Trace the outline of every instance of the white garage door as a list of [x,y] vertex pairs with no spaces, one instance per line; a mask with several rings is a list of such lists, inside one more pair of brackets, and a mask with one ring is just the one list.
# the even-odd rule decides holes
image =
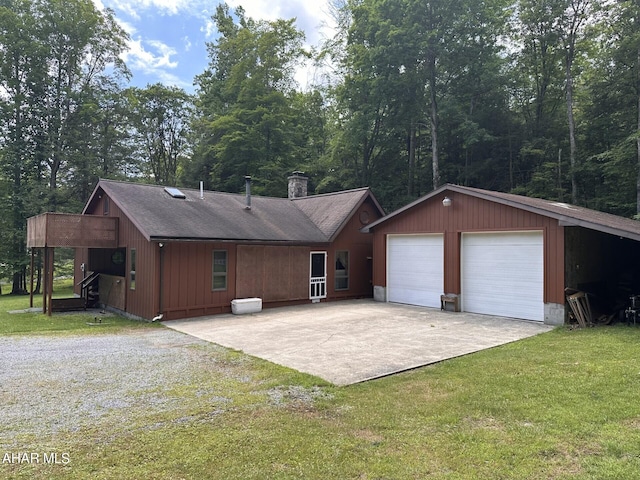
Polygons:
[[543,271],[543,232],[500,232],[502,233],[462,234],[462,299],[464,311],[478,313],[540,321],[544,320],[543,286],[544,282]]
[[440,307],[440,296],[443,292],[443,274],[444,270],[443,245],[443,235],[394,235],[388,237],[387,254],[388,277],[387,282],[387,301],[399,303],[432,307]]

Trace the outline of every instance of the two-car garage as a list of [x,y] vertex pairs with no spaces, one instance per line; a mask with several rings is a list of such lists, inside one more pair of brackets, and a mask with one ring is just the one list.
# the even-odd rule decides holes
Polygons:
[[[544,283],[543,254],[543,231],[516,231],[512,232],[488,232],[462,233],[460,245],[460,294],[462,311],[540,321],[544,321],[543,287]],[[440,307],[440,297],[444,292],[444,234],[400,235],[387,236],[387,301],[431,307]]]
[[[461,311],[557,324],[564,324],[566,308],[565,288],[578,288],[594,276],[595,267],[588,257],[588,251],[597,251],[595,241],[588,241],[579,253],[567,257],[565,249],[566,230],[581,232],[588,224],[607,232],[610,227],[597,223],[605,221],[617,231],[637,229],[640,239],[640,223],[599,212],[547,200],[453,185],[446,185],[366,226],[363,231],[373,233],[373,293],[376,300],[440,308],[442,295],[446,296],[446,307],[451,310],[451,300]],[[582,240],[571,242],[572,250]],[[570,283],[565,283],[565,274],[570,276]],[[587,240],[581,233],[579,238]]]
[[640,297],[640,221],[561,202],[455,185],[445,185],[368,225],[361,231],[373,233],[373,292],[375,300],[418,305],[439,308],[441,296],[455,304],[461,311],[543,322],[555,325],[563,325],[568,317],[567,291],[585,292],[597,304],[595,311],[609,315],[623,314],[631,299]]

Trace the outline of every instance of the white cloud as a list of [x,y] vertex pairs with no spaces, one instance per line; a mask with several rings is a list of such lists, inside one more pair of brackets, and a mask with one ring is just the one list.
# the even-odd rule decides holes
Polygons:
[[[296,27],[305,32],[306,42],[306,48],[318,47],[327,38],[333,37],[335,30],[335,23],[329,12],[331,12],[327,0],[228,0],[228,4],[234,9],[241,5],[248,16],[256,20],[265,20],[272,21],[280,18],[285,19],[296,18]],[[314,66],[312,61],[307,60],[296,69],[295,78],[299,86],[304,89],[325,82],[326,69]]]
[[191,47],[192,47],[192,43],[188,36],[184,36],[182,40],[183,40],[184,50],[186,52],[190,51]]
[[169,15],[169,16],[187,13],[194,14],[202,7],[210,6],[210,2],[206,0],[93,0],[96,5],[104,1],[107,5],[106,6],[125,13],[133,18],[137,19],[141,18],[140,12],[152,10],[162,15]]
[[321,39],[321,31],[332,25],[333,21],[329,13],[328,0],[318,0],[314,1],[302,0],[229,0],[228,3],[232,8],[243,7],[248,17],[255,19],[269,20],[297,18],[296,23],[297,27],[305,32],[308,45],[317,45]]
[[157,73],[165,68],[175,69],[178,65],[178,61],[171,61],[171,56],[176,54],[176,50],[169,46],[159,41],[148,41],[145,43],[157,50],[157,54],[146,49],[142,39],[138,38],[129,42],[129,50],[123,54],[123,60],[132,68],[138,69],[147,74],[152,73]]
[[[204,70],[207,59],[203,51],[204,42],[214,40],[217,36],[215,25],[211,18],[218,3],[225,0],[92,0],[98,9],[110,8],[115,11],[117,21],[132,38],[123,59],[134,74],[141,73],[146,77],[155,78],[162,82],[185,87],[184,81],[180,82],[178,75],[188,72],[191,77],[198,72],[197,65],[201,64]],[[332,22],[328,0],[226,0],[232,10],[242,5],[247,16],[257,20],[270,20],[296,18],[296,27],[306,33],[306,47],[319,46],[324,39],[333,36]],[[299,67],[296,78],[303,88],[318,81],[319,72],[309,65]],[[152,19],[155,30],[147,27],[144,19]],[[173,28],[174,25],[183,28],[188,25],[191,30],[181,31]],[[167,29],[158,31],[157,26],[165,24]],[[180,73],[178,69],[178,58],[180,62]]]
[[130,2],[117,0],[107,0],[107,7],[111,8],[119,13],[122,12],[128,16],[135,20],[141,20],[137,10],[132,4],[133,3],[137,6],[137,2]]
[[200,31],[205,34],[205,39],[207,40],[211,40],[216,34],[217,33],[215,24],[210,18],[205,21],[204,27],[203,25],[200,29]]
[[121,20],[116,17],[116,21],[121,28],[130,36],[134,35],[138,30],[136,26],[131,23]]
[[193,88],[193,82],[185,80],[172,73],[164,71],[159,71],[157,76],[158,76],[157,82],[166,85],[175,86],[187,91],[191,91]]
[[[149,83],[159,83],[179,87],[187,91],[193,90],[192,81],[182,78],[173,72],[178,68],[178,61],[172,61],[170,58],[178,53],[173,48],[159,41],[152,41],[144,42],[139,38],[129,42],[129,48],[127,52],[123,54],[123,59],[132,70],[137,71],[150,78]],[[147,50],[146,46],[153,47]]]

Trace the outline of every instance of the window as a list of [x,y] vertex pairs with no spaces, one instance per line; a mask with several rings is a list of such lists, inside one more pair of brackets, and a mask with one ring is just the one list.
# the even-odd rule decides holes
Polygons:
[[335,272],[335,290],[347,290],[349,287],[349,251],[336,251]]
[[227,250],[213,250],[213,264],[212,269],[213,273],[212,282],[212,290],[215,291],[227,290]]
[[105,196],[103,199],[103,215],[109,215],[110,205],[109,197]]
[[168,193],[171,197],[179,199],[186,199],[186,195],[177,188],[173,187],[165,187],[164,189],[166,193]]
[[130,254],[130,289],[135,291],[136,287],[136,249],[131,249]]

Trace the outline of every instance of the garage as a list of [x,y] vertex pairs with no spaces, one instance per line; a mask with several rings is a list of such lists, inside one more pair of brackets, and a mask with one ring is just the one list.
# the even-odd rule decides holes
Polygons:
[[[586,321],[592,324],[616,321],[640,321],[640,248],[640,221],[557,201],[447,184],[367,225],[360,231],[373,233],[373,285],[374,299],[381,302],[390,301],[439,307],[439,292],[456,301],[446,307],[471,313],[520,319],[555,325],[576,322],[576,315],[567,297],[576,292],[589,302],[590,317]],[[431,250],[430,259],[421,254]]]
[[543,233],[539,231],[523,231],[519,232],[479,233],[462,234],[462,307],[464,311],[485,314],[539,321],[544,321],[544,304]]
[[388,301],[398,303],[431,307],[440,307],[440,296],[443,292],[444,264],[444,243],[442,234],[434,234],[432,235],[389,235],[387,244],[388,272]]

